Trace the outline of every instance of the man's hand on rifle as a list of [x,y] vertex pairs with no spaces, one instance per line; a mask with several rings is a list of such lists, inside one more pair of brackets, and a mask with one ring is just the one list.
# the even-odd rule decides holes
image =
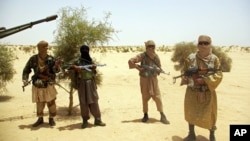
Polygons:
[[94,65],[90,68],[94,71],[95,71],[97,67],[97,66]]
[[25,86],[29,85],[30,82],[26,80],[23,80],[23,86]]
[[23,93],[25,91],[25,87],[30,84],[32,80],[28,81],[29,80],[23,80],[23,84],[22,89],[23,87]]
[[78,72],[81,72],[82,71],[80,67],[81,66],[73,65],[70,67]]
[[196,78],[194,81],[196,85],[201,85],[205,84],[205,82],[203,78]]
[[[184,77],[181,77],[181,85],[180,83],[181,86],[184,85],[188,84],[188,78],[186,76],[182,76]],[[174,83],[175,83],[175,82],[174,81]]]
[[143,72],[145,69],[139,65],[135,65],[135,67],[139,72]]
[[158,74],[165,72],[163,70],[157,67],[156,70],[157,74],[160,75]]
[[61,66],[62,62],[63,62],[61,58],[57,58],[55,62],[55,67],[59,68]]

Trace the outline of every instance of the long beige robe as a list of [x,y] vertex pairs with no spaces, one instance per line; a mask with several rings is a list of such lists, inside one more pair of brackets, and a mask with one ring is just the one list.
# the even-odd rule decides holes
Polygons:
[[[204,100],[203,102],[199,101],[199,92],[194,90],[190,87],[187,87],[185,96],[184,105],[185,119],[188,123],[193,124],[200,127],[208,129],[211,129],[215,127],[217,118],[217,99],[216,92],[215,90],[220,83],[223,77],[223,75],[221,71],[217,71],[217,72],[204,78],[204,80],[209,89],[209,91],[204,92]],[[199,68],[202,68],[206,67],[206,63],[202,60],[196,56],[196,58],[197,64]],[[215,69],[219,69],[220,65],[219,59],[216,57],[214,61],[214,67]],[[188,68],[190,64],[190,60],[187,60],[185,63],[184,71]]]

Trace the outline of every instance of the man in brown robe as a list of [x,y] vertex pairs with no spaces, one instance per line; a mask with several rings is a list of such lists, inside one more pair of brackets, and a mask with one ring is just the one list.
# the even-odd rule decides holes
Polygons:
[[[154,41],[150,40],[149,39],[146,43],[145,41],[146,51],[144,52],[139,54],[128,61],[129,67],[130,69],[135,68],[139,71],[140,79],[140,85],[142,97],[143,110],[144,116],[142,119],[142,122],[147,122],[148,120],[148,102],[151,98],[155,101],[157,109],[160,113],[161,117],[160,121],[165,124],[169,124],[169,122],[166,117],[163,111],[163,105],[162,103],[160,91],[158,86],[158,82],[157,75],[159,75],[161,70],[161,64],[159,56],[155,53],[155,45]],[[159,68],[154,70],[149,70],[142,66],[146,66],[154,68]],[[141,62],[141,65],[135,64],[138,63]]]
[[43,111],[45,107],[46,104],[49,110],[49,122],[50,126],[54,126],[55,122],[53,118],[56,116],[56,103],[55,103],[57,92],[54,85],[55,81],[56,74],[60,71],[59,67],[61,63],[61,61],[60,60],[56,60],[53,56],[47,54],[48,46],[48,42],[44,41],[40,41],[37,45],[38,50],[38,54],[31,56],[25,66],[23,70],[22,78],[24,86],[28,85],[29,83],[28,79],[32,69],[33,69],[34,74],[32,77],[32,102],[36,102],[38,120],[31,126],[36,127],[38,126],[44,122],[43,118],[44,114]]
[[209,137],[210,141],[215,141],[215,137],[214,132],[216,128],[217,110],[217,98],[215,90],[220,83],[223,77],[222,72],[220,69],[220,63],[219,58],[212,53],[211,42],[212,42],[210,37],[206,35],[201,35],[198,39],[198,52],[190,54],[186,60],[183,71],[190,69],[210,70],[214,70],[210,72],[206,70],[204,74],[197,74],[190,76],[186,76],[182,78],[182,83],[187,85],[184,103],[185,120],[189,123],[189,132],[188,136],[183,141],[192,141],[196,139],[196,136],[194,130],[194,125],[210,130],[210,135]]

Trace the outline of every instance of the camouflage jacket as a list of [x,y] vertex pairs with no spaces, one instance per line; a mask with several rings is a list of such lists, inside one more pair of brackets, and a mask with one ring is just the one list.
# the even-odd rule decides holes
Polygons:
[[56,73],[58,73],[60,71],[59,69],[55,67],[55,58],[53,56],[49,55],[48,54],[44,61],[45,67],[44,65],[44,69],[42,72],[39,68],[38,59],[38,54],[35,55],[31,56],[25,66],[23,70],[22,79],[28,81],[29,77],[29,75],[33,69],[34,75],[32,77],[33,82],[35,78],[36,79],[42,79],[38,77],[41,76],[47,76],[49,79],[49,81],[55,81]]

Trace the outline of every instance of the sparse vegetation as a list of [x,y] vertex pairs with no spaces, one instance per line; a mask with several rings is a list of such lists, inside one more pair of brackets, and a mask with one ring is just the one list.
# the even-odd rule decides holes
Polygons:
[[22,48],[25,53],[34,53],[35,47],[31,46],[25,46],[23,47]]
[[[0,94],[2,94],[5,90],[6,92],[6,84],[11,81],[15,73],[15,71],[12,64],[14,59],[19,59],[14,56],[15,53],[13,51],[17,52],[18,51],[22,51],[25,53],[32,53],[34,54],[36,50],[36,46],[32,45],[28,46],[19,45],[21,46],[11,45],[0,45],[1,50],[0,51]],[[173,52],[171,60],[175,63],[174,68],[178,71],[180,70],[185,58],[192,52],[195,52],[197,47],[191,42],[181,42],[172,47],[170,46],[161,46],[156,48],[157,53],[158,52]],[[232,60],[228,55],[227,53],[235,52],[250,53],[250,47],[228,46],[230,47],[224,46],[220,46],[222,47],[217,46],[219,47],[213,47],[213,53],[217,55],[220,59],[222,66],[223,71],[226,72],[230,72],[232,65]],[[93,45],[90,49],[91,54],[92,53],[101,53],[101,55],[106,55],[106,53],[124,53],[137,52],[141,52],[145,50],[145,46],[98,46]],[[100,71],[98,71],[96,79],[98,84],[101,84],[102,80],[102,75]],[[57,46],[50,46],[49,50],[53,51],[60,47]],[[70,57],[74,56],[69,53],[68,54],[70,55],[62,55],[65,57]],[[79,54],[78,49],[78,47],[76,47],[76,56]],[[68,48],[65,48],[65,53],[69,52],[71,51],[66,49]],[[63,78],[61,82],[65,82],[63,80],[67,80],[67,79]]]
[[11,81],[15,73],[15,71],[13,67],[13,62],[16,58],[13,55],[12,51],[5,47],[6,46],[0,45],[0,94],[3,94],[4,91],[6,91],[6,84]]

